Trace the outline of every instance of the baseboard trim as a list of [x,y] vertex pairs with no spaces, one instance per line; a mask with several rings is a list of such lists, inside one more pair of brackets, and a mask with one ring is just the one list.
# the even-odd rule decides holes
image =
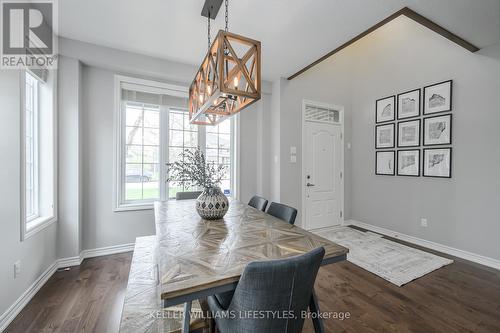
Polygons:
[[28,303],[40,289],[58,269],[57,261],[55,261],[38,277],[18,299],[0,316],[0,332],[3,332],[8,326]]
[[500,270],[500,260],[484,256],[474,253],[462,250],[445,245],[408,235],[385,228],[350,219],[352,220],[346,220],[345,226],[350,224],[356,226],[391,237],[399,239],[417,245],[454,256],[460,258],[486,266]]
[[48,267],[8,309],[0,316],[0,332],[3,332],[40,289],[58,269],[80,265],[84,259],[133,251],[135,243],[129,243],[131,244],[126,244],[104,247],[93,249],[83,250],[79,256],[58,259]]

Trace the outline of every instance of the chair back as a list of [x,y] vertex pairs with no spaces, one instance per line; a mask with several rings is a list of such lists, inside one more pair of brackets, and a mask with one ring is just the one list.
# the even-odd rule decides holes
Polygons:
[[203,192],[201,191],[187,191],[183,192],[177,192],[176,195],[176,200],[182,200],[195,199]]
[[267,211],[267,213],[293,225],[295,221],[297,213],[297,211],[295,208],[279,203],[272,202],[269,207]]
[[250,200],[248,204],[249,205],[255,208],[264,212],[267,206],[268,202],[268,200],[259,196],[255,195]]
[[[325,252],[324,248],[320,247],[302,255],[284,259],[259,262],[253,262],[247,265],[242,275],[227,309],[232,313],[238,314],[236,318],[232,319],[223,318],[219,319],[214,316],[220,333],[233,332],[259,333],[263,332],[298,333],[302,331],[304,320],[302,314],[307,310],[310,303],[316,277]],[[280,315],[264,317],[237,317],[241,313],[255,313],[252,311],[260,311],[257,313],[272,313]],[[214,311],[214,303],[218,299],[212,296],[208,300],[211,310]],[[221,305],[217,303],[216,308]]]

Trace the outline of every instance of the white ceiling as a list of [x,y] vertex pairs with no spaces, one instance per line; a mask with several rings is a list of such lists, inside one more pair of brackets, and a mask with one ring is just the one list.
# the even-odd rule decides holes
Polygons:
[[[483,47],[500,42],[500,0],[230,0],[229,23],[230,31],[262,41],[263,79],[270,80],[290,75],[406,5],[479,47]],[[206,19],[200,15],[204,0],[59,0],[59,19],[60,36],[95,44],[195,65],[199,64],[207,49]],[[212,24],[212,36],[225,24],[222,10]]]

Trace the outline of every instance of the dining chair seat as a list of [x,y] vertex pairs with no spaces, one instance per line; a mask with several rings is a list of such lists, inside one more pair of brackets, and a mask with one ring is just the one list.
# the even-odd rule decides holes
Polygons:
[[272,202],[269,207],[267,211],[267,213],[293,225],[295,221],[297,213],[297,211],[295,208],[288,206],[284,204]]
[[267,206],[268,202],[268,200],[262,197],[255,195],[250,200],[248,204],[249,205],[255,208],[264,212]]
[[[307,310],[310,303],[317,274],[325,252],[324,248],[320,247],[302,255],[284,259],[249,263],[241,276],[234,293],[230,292],[219,295],[209,296],[207,300],[210,312],[215,320],[217,329],[221,333],[232,333],[236,332],[255,333],[269,332],[298,333],[302,331],[304,320],[304,314]],[[278,315],[259,316],[266,313],[280,314]],[[258,313],[254,316],[247,314]],[[234,314],[234,316],[227,316],[227,314]]]
[[186,191],[182,192],[177,192],[176,195],[176,200],[184,200],[195,199],[203,192],[201,191]]

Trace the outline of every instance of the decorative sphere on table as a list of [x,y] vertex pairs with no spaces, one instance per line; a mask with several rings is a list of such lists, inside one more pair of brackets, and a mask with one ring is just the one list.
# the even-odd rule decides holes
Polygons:
[[196,200],[196,209],[199,215],[204,219],[209,220],[213,220],[222,219],[227,212],[229,207],[229,203],[228,199],[224,194],[219,187],[214,187],[210,188],[206,188],[200,195]]

